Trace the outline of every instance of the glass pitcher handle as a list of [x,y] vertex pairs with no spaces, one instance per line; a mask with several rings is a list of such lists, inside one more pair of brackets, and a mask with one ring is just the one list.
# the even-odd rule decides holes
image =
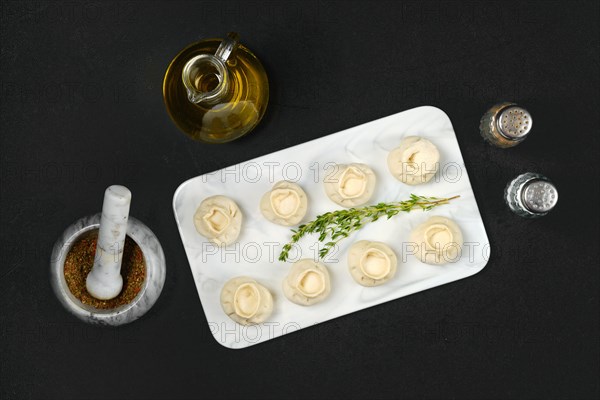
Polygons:
[[222,60],[224,62],[226,62],[239,45],[240,35],[234,32],[230,32],[225,39],[223,39],[216,52],[215,56]]

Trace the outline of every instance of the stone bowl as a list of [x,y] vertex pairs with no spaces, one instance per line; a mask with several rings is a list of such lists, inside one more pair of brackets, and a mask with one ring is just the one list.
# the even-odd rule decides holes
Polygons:
[[140,221],[130,216],[128,220],[127,234],[140,248],[144,256],[146,267],[146,275],[143,287],[132,302],[112,309],[98,309],[84,304],[71,293],[67,285],[64,275],[64,264],[71,247],[80,239],[99,229],[101,213],[81,218],[68,227],[54,244],[50,264],[50,275],[51,285],[57,298],[66,310],[84,322],[101,325],[117,326],[129,323],[141,317],[152,307],[160,295],[163,287],[166,275],[166,266],[164,254],[159,241],[152,231]]

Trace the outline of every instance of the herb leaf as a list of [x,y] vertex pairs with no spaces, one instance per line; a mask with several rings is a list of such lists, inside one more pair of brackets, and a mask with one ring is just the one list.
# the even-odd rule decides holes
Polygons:
[[337,243],[361,228],[367,223],[376,221],[381,217],[391,218],[401,212],[409,212],[413,209],[417,208],[428,211],[440,205],[447,204],[459,195],[447,198],[428,197],[411,194],[409,200],[389,203],[379,203],[374,205],[327,212],[316,217],[316,219],[291,230],[293,234],[290,241],[284,245],[278,259],[285,262],[293,245],[303,237],[309,234],[318,234],[318,242],[325,242],[324,246],[319,252],[320,258],[324,258]]

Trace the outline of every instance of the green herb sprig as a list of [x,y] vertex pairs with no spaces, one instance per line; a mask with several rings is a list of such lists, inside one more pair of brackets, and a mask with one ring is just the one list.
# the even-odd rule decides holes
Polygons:
[[427,211],[447,203],[461,196],[455,196],[447,198],[428,197],[411,194],[409,200],[389,203],[380,203],[373,205],[329,212],[319,215],[316,219],[291,230],[293,234],[290,241],[284,245],[278,259],[285,262],[293,245],[306,235],[311,234],[318,234],[318,242],[324,242],[323,248],[319,250],[319,258],[324,258],[337,243],[361,228],[367,223],[376,221],[383,216],[389,219],[401,212],[409,212],[415,208]]

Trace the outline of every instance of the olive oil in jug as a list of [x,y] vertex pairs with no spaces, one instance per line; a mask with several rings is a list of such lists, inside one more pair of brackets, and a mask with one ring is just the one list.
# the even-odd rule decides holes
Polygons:
[[251,51],[239,42],[239,36],[231,32],[226,39],[206,39],[195,43],[182,50],[171,62],[165,74],[163,85],[163,96],[168,113],[179,129],[195,140],[211,143],[225,143],[240,137],[254,129],[264,115],[267,106],[269,93],[268,80],[264,69],[260,62]]

